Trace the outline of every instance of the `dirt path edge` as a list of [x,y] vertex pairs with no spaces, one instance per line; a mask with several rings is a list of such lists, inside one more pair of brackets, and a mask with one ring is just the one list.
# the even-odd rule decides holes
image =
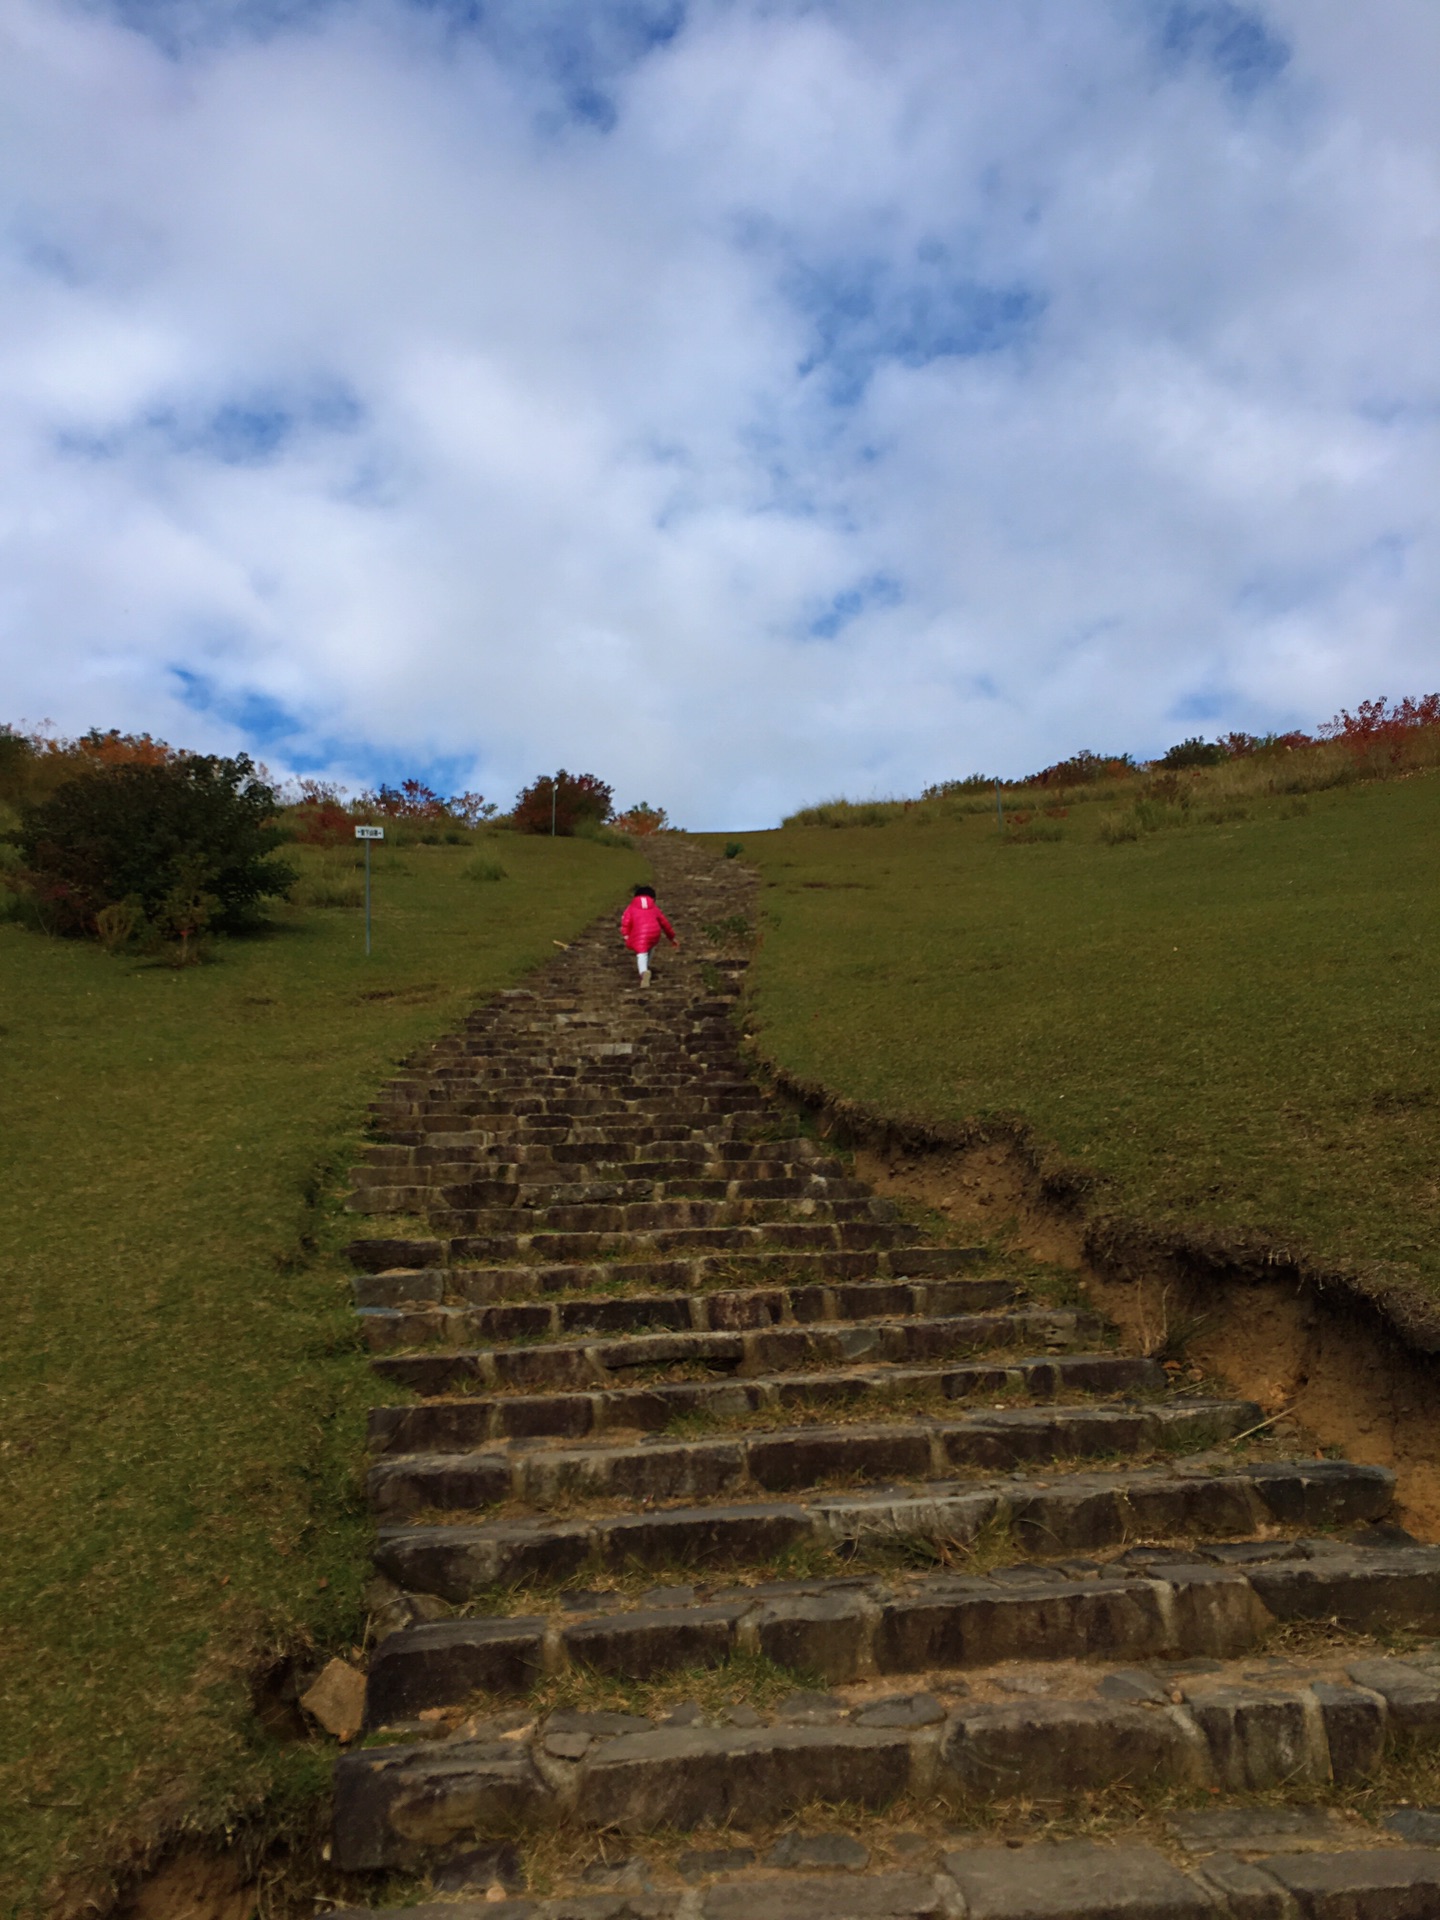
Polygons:
[[1128,1349],[1165,1355],[1175,1352],[1263,1406],[1267,1416],[1290,1417],[1316,1444],[1397,1472],[1397,1518],[1421,1538],[1440,1541],[1440,1310],[1401,1273],[1378,1265],[1366,1271],[1338,1271],[1273,1238],[1204,1227],[1160,1227],[1107,1208],[1104,1178],[1054,1152],[1020,1116],[1005,1115],[949,1126],[874,1110],[787,1070],[752,1050],[756,1073],[810,1115],[822,1136],[855,1153],[858,1173],[877,1189],[933,1207],[957,1229],[982,1233],[1075,1274],[1088,1296],[1117,1324]]

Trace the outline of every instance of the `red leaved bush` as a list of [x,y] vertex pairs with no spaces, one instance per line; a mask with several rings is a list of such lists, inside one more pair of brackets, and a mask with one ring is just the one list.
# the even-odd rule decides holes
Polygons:
[[1378,750],[1397,762],[1408,738],[1420,729],[1440,726],[1440,692],[1418,697],[1407,696],[1391,706],[1385,697],[1361,702],[1354,714],[1344,709],[1320,729],[1322,737],[1341,740],[1360,757],[1367,757]]

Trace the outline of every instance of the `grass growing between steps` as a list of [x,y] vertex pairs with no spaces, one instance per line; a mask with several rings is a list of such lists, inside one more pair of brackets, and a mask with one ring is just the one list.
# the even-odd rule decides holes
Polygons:
[[1253,800],[1249,818],[1107,844],[1082,809],[1057,843],[1002,843],[991,817],[835,831],[820,826],[746,835],[744,853],[762,872],[764,939],[751,975],[760,1050],[794,1075],[883,1113],[951,1124],[1016,1117],[1068,1158],[1103,1176],[1097,1204],[1165,1231],[1204,1229],[1252,1237],[1440,1304],[1440,777],[1422,775],[1313,795],[1303,815],[1283,800]]
[[0,1559],[0,1699],[0,1913],[37,1911],[46,1880],[123,1858],[134,1844],[181,1827],[212,1834],[266,1802],[303,1812],[326,1777],[326,1752],[261,1736],[251,1713],[246,1671],[269,1649],[343,1650],[362,1628],[368,1530],[358,1493],[366,1406],[375,1394],[349,1318],[346,1271],[332,1250],[355,1231],[335,1201],[370,1099],[409,1049],[453,1026],[476,997],[508,984],[621,897],[641,869],[636,855],[587,843],[516,837],[504,841],[505,882],[480,888],[464,875],[471,848],[426,847],[376,860],[375,952],[365,959],[361,915],[346,907],[283,909],[268,932],[219,946],[214,963],[178,972],[0,925],[0,1137],[6,1142],[0,1233],[5,1315],[0,1371],[6,1551]]

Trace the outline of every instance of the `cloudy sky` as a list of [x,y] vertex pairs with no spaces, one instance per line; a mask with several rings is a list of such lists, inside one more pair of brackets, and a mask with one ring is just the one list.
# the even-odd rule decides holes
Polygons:
[[1440,12],[1434,0],[243,0],[239,0],[0,0],[0,719],[133,728],[359,784],[415,772],[504,801],[541,769],[592,770],[691,826],[762,826],[806,799],[905,792],[976,769],[1017,775],[1080,747],[1152,754],[1190,733],[1312,726],[1344,704],[1440,686],[1440,277],[1438,273]]

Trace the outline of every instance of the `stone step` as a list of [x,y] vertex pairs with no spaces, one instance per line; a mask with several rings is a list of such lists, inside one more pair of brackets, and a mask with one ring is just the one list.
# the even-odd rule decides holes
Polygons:
[[505,1159],[502,1149],[372,1146],[363,1163],[351,1169],[350,1178],[356,1186],[405,1184],[407,1180],[444,1186],[483,1181],[502,1188],[602,1182],[757,1179],[846,1179],[843,1162],[830,1158],[775,1155],[750,1144],[722,1143],[708,1156],[703,1141],[690,1141],[668,1158],[644,1155],[638,1146],[628,1156],[601,1157],[601,1149],[569,1145],[519,1150],[525,1158]]
[[[498,1878],[486,1900],[421,1903],[407,1909],[408,1920],[961,1920],[1262,1920],[1433,1920],[1440,1911],[1440,1852],[1430,1847],[1375,1847],[1239,1856],[1217,1851],[1213,1857],[1176,1866],[1158,1846],[1081,1841],[904,1847],[903,1871],[846,1871],[869,1850],[849,1835],[783,1836],[759,1859],[755,1849],[722,1844],[692,1848],[657,1886],[641,1861],[631,1858],[615,1869],[597,1861],[590,1879],[563,1896],[508,1899]],[[458,1887],[481,1886],[497,1852],[473,1846],[454,1869]],[[333,1920],[385,1920],[393,1909],[332,1909]],[[841,1871],[815,1873],[775,1872],[799,1861],[821,1865],[833,1856]],[[735,1860],[741,1871],[707,1873],[705,1867]]]
[[1022,1475],[1001,1483],[950,1482],[814,1495],[806,1499],[704,1505],[563,1519],[500,1520],[475,1524],[382,1527],[375,1552],[378,1569],[400,1586],[460,1603],[487,1589],[537,1581],[564,1584],[586,1569],[614,1573],[630,1568],[760,1566],[799,1552],[849,1552],[899,1541],[943,1542],[961,1553],[985,1531],[1002,1530],[1021,1552],[1053,1555],[1110,1549],[1138,1537],[1162,1540],[1249,1536],[1264,1526],[1313,1530],[1374,1521],[1388,1512],[1394,1475],[1378,1467],[1319,1461],[1125,1470],[1103,1473],[1055,1471],[1046,1480]]
[[377,1142],[364,1147],[364,1166],[421,1167],[444,1161],[459,1166],[485,1165],[546,1168],[579,1163],[619,1171],[639,1163],[656,1169],[700,1167],[738,1173],[754,1166],[843,1173],[845,1163],[802,1135],[778,1140],[748,1141],[727,1138],[714,1141],[678,1136],[664,1155],[648,1153],[646,1141],[609,1142],[600,1136],[521,1146],[507,1131],[488,1143],[449,1144],[441,1140],[417,1148]]
[[[560,1825],[633,1834],[727,1826],[733,1833],[764,1829],[817,1803],[882,1811],[902,1797],[974,1807],[1008,1799],[1061,1803],[1082,1783],[1091,1795],[1113,1789],[1256,1794],[1360,1785],[1376,1776],[1388,1753],[1440,1745],[1440,1682],[1416,1666],[1400,1673],[1400,1662],[1361,1661],[1306,1669],[1274,1679],[1217,1663],[1219,1671],[1174,1674],[1171,1686],[1115,1698],[1083,1667],[1047,1676],[1053,1692],[1020,1697],[966,1687],[874,1697],[826,1721],[750,1715],[751,1724],[656,1724],[643,1715],[551,1714],[507,1740],[480,1721],[471,1734],[418,1745],[375,1747],[341,1759],[336,1769],[335,1853],[342,1869],[413,1865],[417,1831],[430,1849],[473,1836],[478,1816],[538,1827]],[[1435,1702],[1436,1717],[1427,1719],[1417,1704],[1422,1696]]]
[[416,1093],[413,1098],[391,1098],[370,1108],[377,1117],[400,1122],[441,1112],[463,1115],[483,1124],[481,1116],[516,1124],[522,1137],[528,1123],[580,1119],[602,1127],[627,1120],[655,1123],[661,1119],[701,1124],[743,1114],[762,1115],[770,1112],[763,1095],[751,1085],[745,1092],[688,1088],[675,1094],[637,1089],[628,1096],[599,1089],[548,1098],[525,1095],[506,1096],[480,1087],[470,1094],[443,1087]]
[[[399,1723],[432,1709],[466,1705],[476,1696],[521,1697],[543,1677],[576,1671],[639,1682],[756,1655],[835,1687],[876,1677],[956,1672],[1011,1663],[1125,1663],[1125,1671],[1096,1682],[1112,1696],[1158,1705],[1178,1676],[1135,1669],[1144,1663],[1226,1661],[1260,1648],[1277,1623],[1320,1617],[1364,1634],[1440,1631],[1440,1548],[1374,1549],[1323,1539],[1285,1543],[1293,1557],[1252,1566],[1218,1565],[1202,1546],[1167,1567],[1074,1560],[1058,1567],[1015,1566],[985,1576],[948,1572],[888,1578],[776,1583],[742,1590],[662,1588],[631,1605],[598,1593],[551,1615],[446,1619],[393,1632],[378,1647],[368,1677],[366,1719],[371,1728]],[[1408,1672],[1385,1675],[1384,1698],[1404,1680],[1418,1703]]]
[[[841,1254],[770,1253],[681,1259],[448,1268],[442,1265],[394,1268],[352,1276],[352,1293],[356,1307],[475,1306],[536,1299],[559,1293],[627,1295],[631,1292],[734,1290],[744,1286],[801,1291],[844,1288],[895,1280],[945,1277],[963,1272],[985,1259],[984,1248],[903,1247]],[[1012,1282],[974,1279],[968,1283],[976,1289],[1004,1287],[1004,1294],[982,1302],[979,1292],[966,1296],[974,1305],[999,1304],[1015,1290]],[[366,1248],[410,1247],[415,1243],[365,1242]],[[834,1309],[819,1317],[845,1317]]]
[[485,1234],[458,1232],[449,1236],[453,1261],[504,1264],[526,1257],[545,1262],[584,1260],[607,1256],[650,1257],[657,1254],[791,1250],[795,1251],[846,1252],[914,1244],[914,1230],[898,1221],[853,1219],[836,1222],[796,1221],[747,1225],[658,1227],[652,1230],[546,1232]]
[[588,1232],[617,1237],[669,1231],[828,1225],[865,1227],[874,1222],[895,1224],[894,1203],[867,1195],[856,1197],[803,1196],[798,1198],[706,1198],[622,1199],[576,1204],[479,1205],[465,1188],[441,1192],[422,1186],[372,1190],[347,1198],[349,1211],[413,1213],[430,1221],[438,1232],[453,1236]]
[[834,1286],[813,1285],[668,1293],[615,1293],[481,1306],[413,1303],[403,1307],[361,1308],[359,1314],[362,1334],[371,1352],[431,1344],[455,1346],[513,1340],[558,1339],[567,1335],[645,1333],[661,1330],[725,1331],[785,1324],[864,1320],[882,1314],[892,1318],[967,1315],[1010,1305],[1018,1289],[1009,1280],[963,1278],[926,1282],[876,1281]]
[[922,1318],[772,1326],[723,1332],[672,1332],[585,1341],[476,1349],[435,1350],[375,1357],[371,1364],[382,1377],[429,1395],[471,1386],[522,1392],[615,1386],[640,1370],[657,1376],[677,1368],[699,1368],[737,1378],[862,1365],[914,1366],[999,1347],[1074,1346],[1095,1342],[1104,1327],[1096,1315],[1072,1310],[1023,1308],[1014,1310]]
[[366,1488],[372,1509],[384,1520],[409,1519],[428,1511],[474,1511],[515,1501],[543,1512],[576,1500],[681,1501],[742,1499],[758,1494],[814,1489],[819,1485],[944,1480],[959,1470],[994,1472],[1059,1460],[1199,1451],[1222,1443],[1260,1421],[1260,1407],[1243,1401],[1195,1400],[1151,1406],[1119,1405],[1005,1409],[880,1424],[751,1431],[701,1440],[592,1443],[581,1447],[494,1447],[472,1453],[387,1454],[370,1469]]
[[[420,1177],[397,1182],[394,1169],[374,1169],[374,1177],[356,1179],[348,1205],[353,1210],[424,1211],[435,1206],[494,1210],[494,1224],[520,1224],[520,1209],[532,1214],[579,1206],[630,1206],[676,1201],[861,1201],[876,1205],[867,1187],[846,1178],[808,1170],[754,1175],[725,1170],[710,1174],[681,1166],[666,1174],[618,1168],[601,1175],[582,1169],[516,1169],[517,1178],[501,1168],[491,1177],[478,1178],[476,1170],[451,1167],[419,1170]],[[549,1224],[574,1225],[574,1221],[554,1220]]]
[[1043,1401],[1065,1394],[1162,1393],[1167,1379],[1159,1363],[1134,1356],[1084,1352],[928,1368],[884,1368],[713,1381],[663,1382],[642,1387],[547,1394],[471,1394],[370,1410],[369,1438],[374,1451],[467,1451],[500,1439],[549,1436],[571,1438],[618,1432],[663,1431],[679,1418],[721,1425],[758,1416],[802,1421],[829,1410],[875,1408],[875,1416],[915,1398],[961,1400],[1023,1393]]

